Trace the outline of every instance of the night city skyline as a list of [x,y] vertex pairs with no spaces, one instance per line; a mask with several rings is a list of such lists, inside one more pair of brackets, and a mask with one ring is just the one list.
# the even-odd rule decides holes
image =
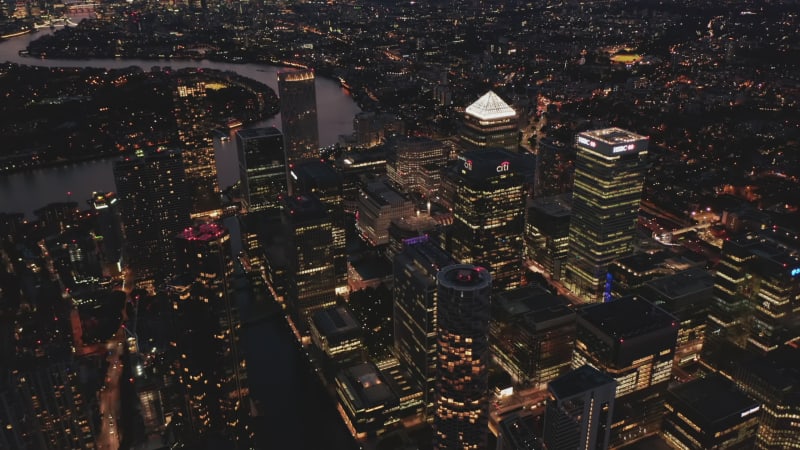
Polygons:
[[0,450],[320,450],[525,450],[800,449],[800,3],[796,0],[615,0],[479,1],[281,0],[276,2],[200,0],[16,0],[0,2],[0,327]]

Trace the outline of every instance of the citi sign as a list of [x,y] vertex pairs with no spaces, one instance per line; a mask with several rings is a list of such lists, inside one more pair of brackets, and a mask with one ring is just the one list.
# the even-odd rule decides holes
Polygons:
[[496,172],[499,173],[508,172],[510,168],[510,164],[509,161],[505,161],[496,167]]

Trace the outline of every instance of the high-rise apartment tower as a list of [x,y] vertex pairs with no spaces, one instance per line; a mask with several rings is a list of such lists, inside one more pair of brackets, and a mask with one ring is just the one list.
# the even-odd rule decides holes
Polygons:
[[489,340],[490,300],[492,285],[491,276],[485,268],[463,263],[442,268],[437,275],[438,289],[438,305],[437,372],[434,427],[434,450],[462,449],[483,450],[487,447],[489,409],[488,388]]

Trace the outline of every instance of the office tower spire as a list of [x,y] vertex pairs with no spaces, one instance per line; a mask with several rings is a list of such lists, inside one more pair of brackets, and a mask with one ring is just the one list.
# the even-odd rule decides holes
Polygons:
[[577,151],[572,211],[569,236],[570,255],[566,268],[567,285],[578,295],[591,303],[610,299],[610,282],[607,278],[607,270],[610,263],[618,258],[632,253],[634,236],[646,165],[648,138],[617,128],[610,128],[580,133],[576,139]]

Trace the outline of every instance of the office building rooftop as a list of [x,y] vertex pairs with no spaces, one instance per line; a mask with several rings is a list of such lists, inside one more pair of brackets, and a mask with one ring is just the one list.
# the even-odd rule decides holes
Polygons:
[[615,157],[619,155],[639,152],[647,150],[649,141],[648,137],[617,128],[607,128],[598,130],[586,131],[578,134],[576,139],[578,146],[596,151],[605,155]]
[[255,128],[243,129],[236,132],[237,135],[244,139],[262,138],[272,136],[282,136],[281,132],[277,128],[273,127],[265,127],[261,128]]
[[632,132],[618,128],[608,128],[596,130],[587,131],[580,134],[597,140],[610,145],[616,145],[624,143],[632,143],[636,141],[649,139],[648,137],[636,134]]
[[574,370],[569,372],[550,382],[548,386],[549,390],[559,399],[566,399],[575,395],[613,383],[616,384],[616,381],[608,375],[588,365],[584,365]]
[[508,118],[516,116],[516,111],[512,108],[497,95],[493,92],[489,91],[465,109],[466,113],[479,119],[488,121]]
[[713,276],[703,269],[690,269],[672,275],[648,281],[646,284],[649,288],[665,297],[663,298],[675,299],[683,297],[703,291],[712,289],[714,285],[714,280]]
[[351,313],[344,306],[334,307],[318,311],[313,314],[312,319],[316,327],[321,334],[329,338],[333,337],[360,332],[361,327]]
[[670,389],[670,393],[675,403],[674,407],[693,422],[702,428],[712,430],[726,428],[740,422],[749,415],[755,414],[759,408],[759,403],[750,398],[736,388],[732,382],[721,376],[714,375],[706,378],[693,380]]
[[662,328],[671,327],[677,327],[677,319],[663,309],[645,300],[635,296],[628,296],[610,302],[587,305],[578,310],[578,316],[609,336],[620,339],[637,337]]
[[344,370],[342,374],[348,385],[349,394],[354,396],[356,403],[364,409],[368,409],[386,404],[397,400],[396,396],[376,367],[370,363],[362,363]]

